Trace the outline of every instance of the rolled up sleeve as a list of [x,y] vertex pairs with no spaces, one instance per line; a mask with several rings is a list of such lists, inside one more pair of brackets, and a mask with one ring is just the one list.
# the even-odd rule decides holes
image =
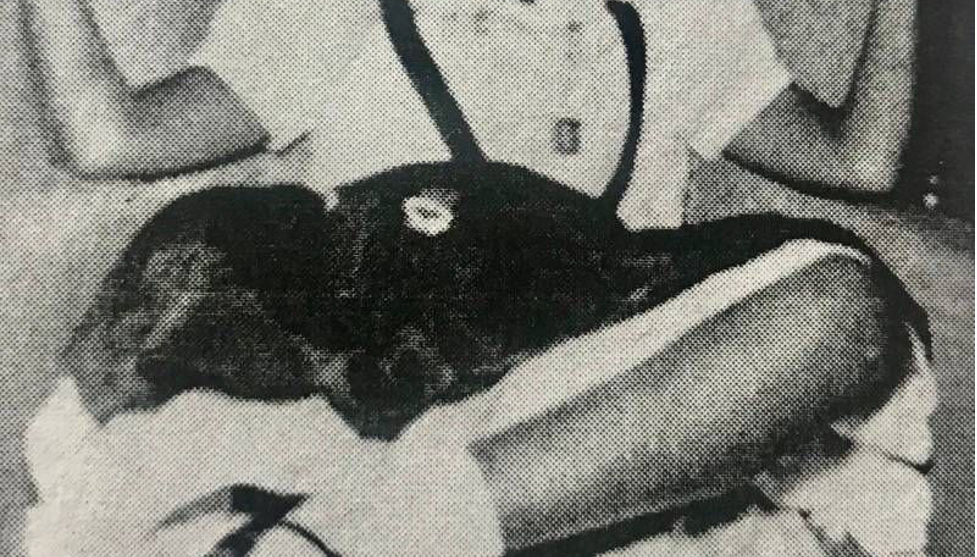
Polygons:
[[359,37],[366,35],[361,31],[380,19],[373,3],[357,0],[352,2],[300,0],[228,0],[215,15],[206,38],[189,60],[190,65],[208,68],[220,77],[258,117],[270,135],[272,149],[283,148],[312,128],[331,107],[330,86],[338,82],[343,71],[359,52]]
[[682,27],[685,31],[673,46],[675,94],[680,95],[675,109],[679,122],[678,133],[688,146],[705,158],[716,158],[737,133],[777,97],[792,81],[791,73],[779,58],[758,11],[751,0],[724,2],[720,8],[702,4],[699,9],[686,9],[684,17],[689,19]]

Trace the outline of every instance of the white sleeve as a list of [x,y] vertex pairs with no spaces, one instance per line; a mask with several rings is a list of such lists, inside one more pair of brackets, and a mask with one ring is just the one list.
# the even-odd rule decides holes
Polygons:
[[689,146],[706,159],[715,159],[733,138],[789,85],[793,79],[790,72],[777,56],[773,43],[752,0],[740,0],[723,4],[723,10],[709,11],[715,20],[706,24],[712,35],[706,38],[711,44],[711,48],[694,49],[696,56],[691,62],[701,69],[706,77],[697,99],[701,111],[689,129],[687,138]]
[[730,140],[791,82],[791,75],[779,60],[752,0],[683,0],[632,0],[641,11],[647,46],[647,77],[642,139],[638,147],[632,184],[618,208],[618,215],[629,228],[676,227],[682,223],[688,173],[689,149],[706,158],[717,158]]
[[[668,46],[670,60],[665,65],[665,74],[661,77],[672,82],[672,116],[678,124],[677,130],[683,142],[705,158],[715,158],[735,135],[792,82],[791,73],[778,58],[772,41],[752,0],[734,0],[715,4],[701,1],[687,7],[683,2],[681,10],[669,10],[674,28],[670,31],[677,36]],[[655,69],[650,67],[650,75],[654,78]]]
[[364,27],[378,21],[374,3],[358,0],[347,2],[339,0],[225,0],[212,21],[208,35],[190,59],[190,65],[205,67],[217,74],[257,116],[271,136],[271,149],[283,148],[314,126],[324,112],[332,108],[328,85],[336,82],[347,65],[357,54],[358,38],[364,36]]

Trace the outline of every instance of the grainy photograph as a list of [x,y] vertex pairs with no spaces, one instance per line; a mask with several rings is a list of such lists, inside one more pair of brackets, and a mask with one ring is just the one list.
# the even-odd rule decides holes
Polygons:
[[957,557],[974,553],[974,6],[960,0],[0,0],[0,554],[15,557],[597,557]]

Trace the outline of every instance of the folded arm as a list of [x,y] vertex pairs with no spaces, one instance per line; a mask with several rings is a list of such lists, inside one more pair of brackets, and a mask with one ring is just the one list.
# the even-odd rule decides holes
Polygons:
[[192,68],[163,81],[138,89],[127,84],[113,61],[84,0],[22,0],[26,18],[27,32],[49,111],[65,161],[75,172],[95,178],[167,174],[209,165],[238,153],[256,148],[266,140],[266,134],[259,122],[214,73],[204,69]]
[[837,109],[821,103],[797,87],[791,87],[780,95],[731,142],[726,151],[727,155],[754,170],[788,183],[813,185],[821,188],[850,189],[871,192],[889,191],[895,181],[910,123],[915,66],[916,4],[913,0],[880,0],[876,7],[861,61],[858,66],[848,101]]

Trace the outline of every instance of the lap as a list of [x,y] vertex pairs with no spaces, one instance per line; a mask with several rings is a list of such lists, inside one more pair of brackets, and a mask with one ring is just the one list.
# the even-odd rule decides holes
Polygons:
[[[150,407],[183,390],[196,386],[226,388],[246,397],[287,398],[322,392],[309,354],[315,352],[307,339],[329,326],[318,325],[329,278],[325,275],[337,264],[327,256],[331,223],[320,198],[302,188],[278,187],[266,189],[218,188],[181,197],[151,219],[132,240],[73,337],[63,361],[79,380],[86,401],[101,419],[126,408]],[[742,343],[778,342],[771,355],[810,349],[834,333],[838,348],[874,349],[884,339],[868,337],[883,315],[884,301],[869,268],[845,257],[817,261],[739,302],[739,312],[726,312],[731,333],[702,339],[703,346],[723,347],[728,351],[740,349]],[[166,368],[185,369],[188,381],[169,380],[162,386],[152,383]],[[770,327],[773,318],[795,318],[793,322]],[[705,269],[717,263],[701,261],[688,267]],[[228,368],[235,368],[233,376],[219,374]],[[121,369],[134,361],[137,369]],[[850,327],[861,319],[864,327]]]
[[[690,335],[702,339],[691,343],[702,349],[711,344],[719,355],[725,350],[743,349],[745,343],[757,343],[757,337],[774,339],[772,344],[763,344],[775,355],[778,342],[785,340],[794,344],[801,354],[812,346],[829,347],[861,334],[856,330],[860,318],[879,319],[884,306],[882,293],[877,289],[862,263],[847,257],[817,257],[796,270],[784,272],[781,278],[764,285],[763,273],[771,267],[783,269],[785,260],[758,266],[753,275],[747,273],[740,282],[747,287],[737,291],[735,281],[722,281],[698,285],[690,295],[679,296],[678,304],[671,300],[671,311],[654,310],[656,324],[648,330],[677,340]],[[547,384],[545,376],[537,376],[531,383],[536,386],[530,391],[522,389],[524,400],[526,392],[540,392],[539,384]],[[554,368],[542,361],[527,364],[529,370],[543,371]],[[582,343],[572,348],[582,355],[593,352],[593,344]],[[779,519],[772,522],[765,519],[751,524],[767,524],[758,531],[779,527]],[[620,338],[610,334],[608,347],[620,351]],[[729,308],[746,308],[739,316],[729,317]],[[502,393],[512,390],[513,384],[504,382],[499,386]],[[815,330],[799,336],[797,332],[809,326]],[[852,341],[850,349],[861,349],[861,341]],[[669,546],[656,542],[649,547],[656,550]],[[560,392],[556,384],[565,382],[557,376],[552,392]],[[792,323],[792,327],[784,327],[778,318]],[[682,541],[679,545],[691,547],[692,541]],[[707,308],[715,297],[714,311]],[[824,352],[810,351],[807,355],[820,354]],[[712,319],[716,326],[704,325]],[[721,335],[714,332],[725,329]]]
[[[218,188],[182,196],[153,217],[129,244],[70,343],[64,363],[72,368],[92,409],[102,418],[125,408],[151,406],[184,389],[196,386],[222,386],[256,398],[307,396],[320,389],[304,338],[311,332],[326,270],[335,263],[326,256],[330,223],[320,197],[297,186],[262,189]],[[700,347],[697,356],[720,359],[748,345],[768,347],[763,356],[771,360],[786,360],[790,354],[811,358],[817,348],[829,342],[835,351],[883,352],[890,344],[887,335],[900,333],[890,324],[905,318],[894,314],[870,264],[843,256],[818,260],[738,301],[735,309],[702,322],[688,341]],[[184,362],[200,369],[238,368],[237,376],[186,384],[170,381],[167,392],[148,392],[161,364],[180,366],[180,361],[163,362],[164,355],[205,356],[210,363]],[[117,369],[118,364],[134,360],[144,367],[134,370]],[[706,269],[714,262],[695,262],[686,255],[692,267]],[[292,380],[286,386],[275,381],[284,377]]]

